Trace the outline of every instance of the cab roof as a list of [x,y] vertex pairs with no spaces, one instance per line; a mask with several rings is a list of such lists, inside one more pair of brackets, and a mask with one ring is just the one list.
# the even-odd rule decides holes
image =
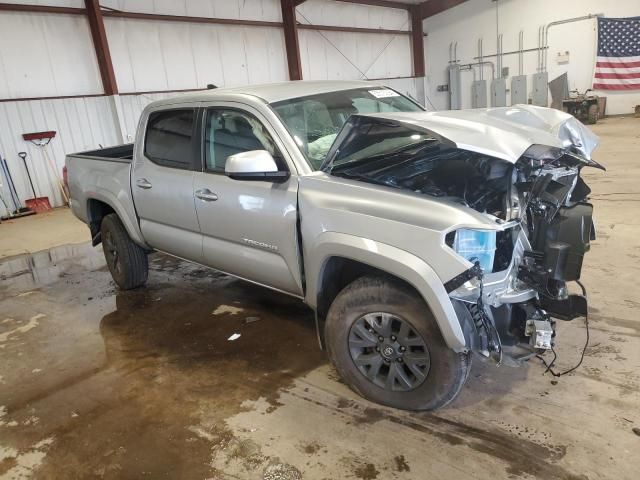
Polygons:
[[153,102],[153,106],[175,103],[176,99],[181,102],[195,102],[250,95],[260,99],[267,103],[272,103],[300,97],[337,91],[361,88],[378,88],[382,85],[366,81],[307,81],[301,80],[275,83],[218,88],[195,93],[177,96]]

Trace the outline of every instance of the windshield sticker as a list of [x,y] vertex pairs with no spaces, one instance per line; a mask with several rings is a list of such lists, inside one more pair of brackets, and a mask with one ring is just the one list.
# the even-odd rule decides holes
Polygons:
[[388,89],[378,89],[374,90],[369,90],[369,93],[373,95],[374,97],[378,98],[382,98],[395,97],[400,96],[398,93],[392,90]]

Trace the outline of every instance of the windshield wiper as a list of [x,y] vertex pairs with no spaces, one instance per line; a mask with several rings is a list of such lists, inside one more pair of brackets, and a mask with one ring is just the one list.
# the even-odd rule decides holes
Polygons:
[[431,138],[427,138],[395,149],[393,150],[355,160],[349,161],[335,165],[332,162],[328,171],[330,173],[346,168],[350,169],[363,164],[378,160],[386,159],[391,160],[401,154],[406,153],[409,149],[418,148],[418,151],[413,154],[416,155],[423,149],[428,146],[433,142],[438,140]]
[[341,177],[354,180],[360,180],[369,183],[396,188],[400,188],[399,186],[393,183],[375,178],[365,174],[351,172],[347,170],[348,171],[344,171],[336,172],[335,175]]

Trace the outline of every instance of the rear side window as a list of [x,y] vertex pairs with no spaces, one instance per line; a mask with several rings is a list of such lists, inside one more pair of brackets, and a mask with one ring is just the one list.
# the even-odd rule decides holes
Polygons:
[[180,109],[178,110],[169,110],[152,113],[149,117],[145,139],[145,156],[155,163],[164,166],[188,170],[192,170],[194,163],[194,145],[193,141],[195,118],[195,109]]

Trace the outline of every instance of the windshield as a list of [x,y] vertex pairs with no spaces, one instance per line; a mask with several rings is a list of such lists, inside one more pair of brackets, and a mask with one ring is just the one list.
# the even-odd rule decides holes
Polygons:
[[428,152],[455,145],[445,139],[426,129],[413,125],[409,125],[388,119],[366,116],[354,115],[345,124],[329,152],[322,168],[325,172],[342,175],[379,173],[389,168],[407,164],[420,159],[428,162]]
[[380,87],[372,87],[332,92],[292,99],[275,103],[271,105],[285,125],[309,163],[314,170],[319,170],[337,134],[351,115],[387,112],[405,112],[424,111],[419,105],[391,89]]

